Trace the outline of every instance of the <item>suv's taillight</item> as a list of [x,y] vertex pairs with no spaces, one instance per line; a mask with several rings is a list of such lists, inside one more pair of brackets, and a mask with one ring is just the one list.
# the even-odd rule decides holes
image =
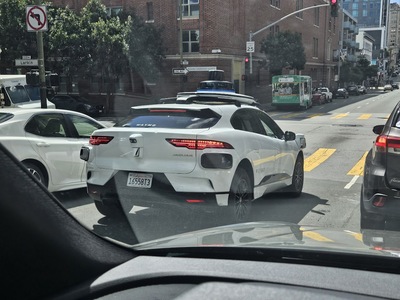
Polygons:
[[185,147],[192,150],[202,150],[207,148],[220,149],[233,149],[233,146],[228,143],[219,141],[211,140],[207,140],[187,139],[166,139],[168,142],[176,147]]
[[109,136],[91,136],[89,142],[92,145],[96,145],[107,144],[115,137]]
[[400,138],[398,137],[392,137],[384,135],[380,136],[378,136],[375,142],[375,147],[377,152],[386,152],[387,150],[389,151],[391,150],[395,152],[400,152]]

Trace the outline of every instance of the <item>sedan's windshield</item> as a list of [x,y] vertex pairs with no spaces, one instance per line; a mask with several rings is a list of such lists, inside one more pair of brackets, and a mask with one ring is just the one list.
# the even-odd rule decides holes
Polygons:
[[[235,1],[198,0],[81,0],[52,0],[39,4],[26,0],[0,0],[1,31],[0,56],[0,125],[2,129],[0,140],[62,204],[76,219],[98,235],[130,247],[184,247],[212,245],[232,247],[292,247],[316,251],[366,253],[377,255],[400,250],[400,241],[390,237],[390,247],[386,245],[387,233],[396,234],[400,229],[400,137],[399,88],[396,79],[400,73],[400,4],[395,1],[257,0]],[[45,115],[41,105],[46,98],[53,101],[56,109]],[[35,115],[13,113],[13,109],[31,109],[36,103],[39,109]]]

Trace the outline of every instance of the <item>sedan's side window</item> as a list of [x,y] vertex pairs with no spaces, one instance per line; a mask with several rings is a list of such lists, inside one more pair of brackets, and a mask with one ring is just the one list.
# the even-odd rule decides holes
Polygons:
[[250,109],[240,109],[232,116],[231,121],[233,128],[240,130],[242,130],[265,135],[265,131],[258,118],[254,113],[254,110]]
[[104,128],[104,127],[97,123],[89,119],[80,116],[72,115],[68,115],[68,117],[71,121],[76,131],[79,138],[89,138],[90,136],[93,132],[94,131],[98,129]]
[[60,114],[40,114],[32,117],[26,125],[25,130],[26,132],[41,136],[48,137],[66,137],[66,132],[64,124],[64,117]]

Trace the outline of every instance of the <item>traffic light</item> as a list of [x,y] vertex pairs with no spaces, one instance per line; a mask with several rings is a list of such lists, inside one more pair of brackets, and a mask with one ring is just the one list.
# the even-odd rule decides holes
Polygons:
[[249,58],[247,57],[245,57],[245,63],[248,63],[249,62]]
[[337,17],[338,15],[338,0],[330,0],[331,13],[331,17]]

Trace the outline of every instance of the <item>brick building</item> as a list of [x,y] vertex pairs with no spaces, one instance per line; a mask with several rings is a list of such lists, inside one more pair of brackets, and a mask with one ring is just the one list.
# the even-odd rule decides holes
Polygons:
[[[307,62],[301,73],[312,77],[314,86],[319,85],[335,86],[334,76],[337,72],[337,63],[332,60],[333,51],[339,48],[339,18],[331,18],[329,6],[315,8],[298,13],[257,34],[252,38],[255,42],[255,52],[252,56],[252,74],[250,74],[249,62],[245,60],[250,56],[246,51],[246,43],[249,39],[250,32],[255,32],[299,9],[329,3],[324,0],[226,0],[222,1],[208,0],[182,0],[182,20],[180,17],[179,0],[103,0],[110,14],[116,14],[121,10],[133,10],[147,22],[164,28],[164,44],[168,51],[161,70],[163,75],[160,81],[148,87],[155,97],[173,95],[180,90],[195,90],[199,81],[207,79],[209,69],[220,69],[224,71],[226,80],[232,81],[238,92],[254,95],[262,102],[270,100],[269,84],[271,79],[267,64],[261,64],[266,59],[265,54],[260,52],[262,40],[270,34],[287,30],[301,34]],[[66,0],[54,0],[53,4],[80,10],[88,1]],[[174,69],[186,68],[189,72],[186,76],[172,74]],[[296,72],[292,70],[284,70],[284,73]],[[163,95],[158,95],[158,91],[162,91]],[[179,32],[182,27],[182,38]]]

